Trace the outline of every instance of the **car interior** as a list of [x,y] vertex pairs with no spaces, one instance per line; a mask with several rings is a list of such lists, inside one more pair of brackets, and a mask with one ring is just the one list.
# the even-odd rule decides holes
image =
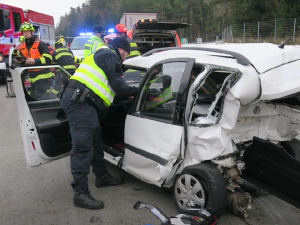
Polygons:
[[[45,154],[49,157],[53,157],[69,152],[71,149],[71,136],[69,130],[69,126],[68,121],[61,108],[59,99],[49,93],[48,98],[44,97],[43,99],[39,100],[33,98],[30,94],[32,83],[29,88],[29,86],[27,77],[31,71],[24,70],[21,75],[23,83],[23,88],[26,100],[36,126],[37,131],[40,141],[41,146]],[[35,130],[31,130],[32,133]]]
[[[197,118],[200,117],[206,117],[208,113],[208,111],[213,102],[215,101],[217,93],[220,91],[224,81],[229,74],[230,76],[231,72],[230,71],[226,71],[214,70],[208,76],[205,80],[204,84],[197,90],[198,97],[192,111],[192,121]],[[220,111],[221,105],[217,104],[215,109],[217,110],[215,111]]]

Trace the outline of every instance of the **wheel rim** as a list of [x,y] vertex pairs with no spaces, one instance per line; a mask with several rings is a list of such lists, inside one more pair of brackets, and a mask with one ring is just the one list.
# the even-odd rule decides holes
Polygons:
[[196,206],[202,208],[204,208],[206,201],[205,191],[204,186],[197,178],[192,175],[188,174],[182,174],[177,180],[175,184],[175,195],[176,201],[180,209],[184,210],[185,209],[190,206]]

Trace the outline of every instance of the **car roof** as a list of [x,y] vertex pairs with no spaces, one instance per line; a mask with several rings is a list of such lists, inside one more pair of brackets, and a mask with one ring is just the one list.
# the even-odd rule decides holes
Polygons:
[[78,37],[74,37],[77,38],[90,38],[92,36],[76,36]]
[[[218,65],[223,66],[236,68],[249,65],[243,65],[237,61],[238,57],[242,57],[242,60],[250,62],[249,66],[253,66],[259,73],[263,73],[271,69],[279,66],[285,63],[291,62],[300,59],[300,46],[285,46],[283,50],[276,45],[267,43],[259,43],[247,44],[244,43],[240,44],[212,44],[190,45],[187,47],[178,47],[161,49],[155,49],[151,55],[147,54],[150,56],[143,56],[124,61],[124,64],[129,65],[134,65],[146,68],[149,68],[156,63],[162,60],[173,58],[195,58],[197,63]],[[233,56],[229,54],[219,53],[223,51],[225,52],[229,51],[238,55]],[[205,51],[206,48],[210,51]]]

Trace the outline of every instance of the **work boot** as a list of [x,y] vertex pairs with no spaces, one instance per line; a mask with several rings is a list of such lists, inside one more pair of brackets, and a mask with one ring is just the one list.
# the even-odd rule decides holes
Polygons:
[[88,209],[100,209],[104,208],[104,205],[102,201],[99,201],[95,199],[91,196],[89,191],[83,191],[79,192],[75,192],[73,199],[74,205],[77,207]]
[[111,175],[112,174],[107,173],[101,176],[102,177],[97,177],[95,183],[96,187],[99,188],[110,186],[114,186],[119,185],[122,183],[120,178],[116,178]]

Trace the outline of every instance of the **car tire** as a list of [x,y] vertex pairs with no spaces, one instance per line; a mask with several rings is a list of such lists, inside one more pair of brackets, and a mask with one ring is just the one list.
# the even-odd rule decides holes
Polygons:
[[[195,206],[208,209],[215,215],[220,218],[224,212],[226,208],[227,200],[227,191],[225,181],[222,175],[215,165],[208,161],[202,163],[184,168],[181,174],[176,176],[174,181],[173,190],[173,199],[176,206],[178,212],[184,212],[184,207],[182,206],[186,204],[189,206]],[[188,187],[186,184],[186,179],[190,184]]]
[[281,142],[282,147],[284,147],[284,148],[287,152],[289,154],[296,159],[300,161],[300,141],[296,139],[291,140],[293,141],[289,141]]

